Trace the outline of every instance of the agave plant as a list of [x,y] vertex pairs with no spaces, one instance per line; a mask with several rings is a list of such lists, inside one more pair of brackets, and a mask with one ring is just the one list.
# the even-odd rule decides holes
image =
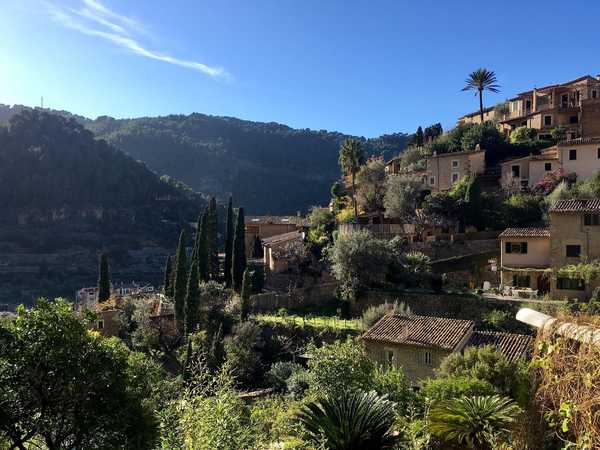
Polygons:
[[490,440],[509,433],[511,425],[522,411],[510,398],[495,395],[488,396],[462,397],[440,402],[432,406],[428,415],[430,432],[437,437],[447,442],[451,442],[469,448],[480,450],[490,449]]
[[298,413],[297,418],[307,433],[309,439],[317,443],[324,443],[329,450],[368,450],[391,449],[397,439],[392,433],[392,425],[394,421],[394,412],[395,404],[373,391],[367,392],[356,391],[343,394],[337,397],[309,403]]

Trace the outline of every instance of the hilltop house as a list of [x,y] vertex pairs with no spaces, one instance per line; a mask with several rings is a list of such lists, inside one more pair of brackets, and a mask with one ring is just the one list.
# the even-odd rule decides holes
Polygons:
[[592,177],[600,171],[600,138],[583,138],[561,142],[541,151],[539,155],[531,155],[506,161],[500,164],[502,177],[501,182],[504,187],[516,186],[522,188],[531,188],[549,173],[560,170],[564,175],[575,174],[578,180],[584,180]]
[[415,384],[427,378],[432,377],[444,358],[453,353],[462,351],[466,348],[473,346],[491,345],[513,362],[524,356],[531,350],[532,340],[530,336],[505,333],[495,333],[474,331],[474,321],[435,317],[410,315],[410,316],[389,314],[385,316],[363,334],[362,339],[367,352],[372,359],[384,367],[402,368],[410,381]]
[[572,140],[581,137],[600,136],[600,75],[596,77],[587,75],[568,82],[536,88],[519,94],[507,101],[508,110],[499,123],[500,128],[508,134],[512,130],[521,126],[526,126],[538,130],[540,138],[550,137],[550,131],[557,127],[565,128],[567,138]]
[[[480,111],[475,111],[475,112],[465,115],[459,118],[458,123],[461,125],[474,124],[478,124],[482,123],[481,120],[481,116]],[[483,122],[491,121],[496,118],[496,113],[494,107],[488,107],[483,110]]]
[[280,273],[286,271],[295,258],[304,254],[304,233],[297,230],[267,238],[262,240],[264,264],[270,273]]
[[550,228],[513,228],[505,230],[500,236],[501,244],[501,286],[520,288],[530,288],[541,293],[549,293],[553,299],[588,299],[599,282],[586,283],[585,279],[560,276],[560,269],[566,266],[600,259],[600,199],[591,200],[559,200],[550,210]]

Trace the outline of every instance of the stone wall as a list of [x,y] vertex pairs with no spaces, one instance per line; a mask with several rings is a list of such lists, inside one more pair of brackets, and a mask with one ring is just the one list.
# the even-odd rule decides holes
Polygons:
[[296,289],[289,293],[282,293],[270,292],[258,294],[251,296],[250,300],[253,312],[262,312],[275,311],[281,308],[292,309],[297,309],[307,306],[323,304],[333,298],[337,287],[337,283],[324,283],[300,289]]

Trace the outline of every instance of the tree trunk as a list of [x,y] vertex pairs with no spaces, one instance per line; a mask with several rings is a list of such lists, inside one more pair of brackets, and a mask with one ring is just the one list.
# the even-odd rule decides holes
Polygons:
[[482,89],[479,89],[479,94],[480,112],[480,116],[481,122],[483,125],[484,121],[484,112],[483,108],[482,91],[483,93]]
[[355,177],[354,172],[351,173],[352,191],[352,196],[354,212],[356,222],[358,219],[358,215],[356,197],[355,181]]

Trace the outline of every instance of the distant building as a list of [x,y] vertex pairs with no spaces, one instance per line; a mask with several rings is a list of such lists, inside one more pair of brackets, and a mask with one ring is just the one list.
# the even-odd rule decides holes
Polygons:
[[[481,124],[481,116],[480,111],[477,111],[466,115],[459,118],[458,123],[462,125],[471,124]],[[483,121],[485,122],[494,120],[496,118],[495,107],[489,107],[484,109],[483,113]]]
[[307,220],[298,213],[296,216],[247,216],[245,219],[245,243],[248,256],[253,247],[255,238],[262,240],[275,236],[295,231],[302,230],[308,226]]
[[490,333],[474,331],[474,321],[437,317],[410,315],[390,315],[385,316],[363,334],[362,338],[367,352],[372,359],[386,368],[402,368],[410,381],[416,384],[423,380],[434,376],[443,359],[452,353],[461,352],[468,347],[475,346],[491,345],[510,360],[514,361],[526,356],[531,350],[533,339],[529,336],[505,333]]
[[439,154],[434,154],[426,159],[426,171],[424,176],[424,180],[428,189],[436,192],[448,190],[465,176],[480,174],[485,173],[485,151],[478,148],[472,151],[451,152]]
[[[142,294],[150,294],[155,292],[155,288],[150,285],[144,285],[133,282],[131,283],[123,283],[111,284],[111,296],[119,296]],[[76,302],[79,307],[88,307],[90,310],[94,308],[98,298],[98,288],[94,286],[95,287],[88,287],[82,288],[76,292]]]
[[297,231],[292,231],[287,233],[266,238],[262,240],[264,260],[265,267],[272,273],[279,273],[287,271],[294,257],[303,253],[304,245],[304,233]]

